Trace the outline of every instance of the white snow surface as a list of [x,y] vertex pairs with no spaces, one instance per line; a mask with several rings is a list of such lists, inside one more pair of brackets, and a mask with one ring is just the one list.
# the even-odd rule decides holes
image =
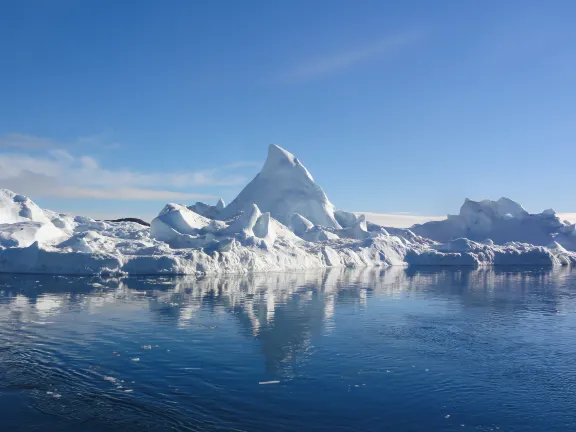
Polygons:
[[530,214],[517,203],[507,198],[501,198],[497,201],[485,200],[478,202],[466,199],[458,215],[449,215],[446,220],[429,222],[411,227],[414,233],[439,242],[447,242],[459,238],[466,238],[476,241],[490,240],[498,245],[503,245],[509,242],[520,242],[540,246],[548,246],[554,243],[560,244],[569,251],[576,251],[576,238],[575,225],[561,219],[553,209],[548,209],[538,214]]
[[22,195],[18,195],[11,191],[4,189],[0,189],[0,224],[11,224],[21,222],[32,222],[47,223],[49,220],[45,213],[33,202],[29,198]]
[[530,215],[518,204],[508,199],[476,202],[467,200],[458,216],[450,216],[447,220],[418,225],[410,229],[384,227],[366,220],[366,216],[336,210],[306,169],[294,156],[277,146],[270,146],[268,158],[263,169],[228,207],[221,200],[214,206],[198,203],[191,206],[171,203],[166,205],[148,227],[132,222],[106,222],[41,209],[30,199],[7,190],[0,190],[0,272],[68,274],[189,274],[196,275],[295,270],[330,267],[351,267],[423,265],[459,265],[470,266],[511,265],[568,266],[576,264],[574,225],[562,222],[551,209],[537,215]]
[[270,212],[273,217],[285,225],[289,225],[293,214],[299,214],[314,224],[332,228],[341,228],[334,216],[334,207],[320,186],[315,183],[313,177],[299,160],[287,151],[276,145],[270,144],[268,151],[268,157],[261,171],[222,212],[223,217],[231,217],[244,210],[254,203],[264,212]]

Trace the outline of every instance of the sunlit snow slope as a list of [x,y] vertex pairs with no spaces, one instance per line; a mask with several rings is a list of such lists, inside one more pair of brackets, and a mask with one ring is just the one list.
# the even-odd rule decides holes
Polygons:
[[561,221],[551,209],[536,215],[528,214],[519,204],[507,199],[476,202],[467,200],[458,216],[449,216],[447,220],[416,225],[411,229],[384,227],[366,220],[366,216],[335,209],[324,192],[301,162],[290,153],[274,144],[268,149],[268,157],[261,171],[227,207],[221,200],[215,205],[196,203],[192,205],[168,203],[152,221],[150,227],[131,221],[103,221],[40,209],[31,199],[7,190],[0,190],[0,272],[71,274],[221,274],[352,266],[427,265],[540,265],[547,266],[576,264],[574,225]]

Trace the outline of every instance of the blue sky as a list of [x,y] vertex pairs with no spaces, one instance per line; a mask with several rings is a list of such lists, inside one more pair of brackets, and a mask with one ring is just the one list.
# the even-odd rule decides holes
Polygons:
[[348,210],[435,215],[457,212],[465,197],[478,199],[508,196],[534,212],[550,207],[562,212],[576,211],[574,162],[576,130],[576,1],[368,1],[226,1],[222,2],[166,1],[21,0],[0,5],[0,185],[29,195],[44,207],[96,215],[155,215],[166,202],[215,201],[219,195],[229,202],[258,171],[270,142],[279,144],[300,158],[337,207]]

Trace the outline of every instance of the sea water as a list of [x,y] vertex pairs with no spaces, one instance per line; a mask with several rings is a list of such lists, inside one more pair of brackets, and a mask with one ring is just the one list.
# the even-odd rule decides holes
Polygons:
[[353,269],[196,279],[183,277],[148,277],[113,279],[26,275],[0,275],[0,431],[141,431],[146,430],[227,431],[576,431],[576,271],[532,268],[494,269]]

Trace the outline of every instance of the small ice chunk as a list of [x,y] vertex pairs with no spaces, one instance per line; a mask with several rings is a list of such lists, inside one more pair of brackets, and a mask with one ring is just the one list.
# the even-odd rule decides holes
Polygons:
[[277,380],[273,380],[271,381],[262,381],[258,383],[261,385],[277,384],[281,382]]

